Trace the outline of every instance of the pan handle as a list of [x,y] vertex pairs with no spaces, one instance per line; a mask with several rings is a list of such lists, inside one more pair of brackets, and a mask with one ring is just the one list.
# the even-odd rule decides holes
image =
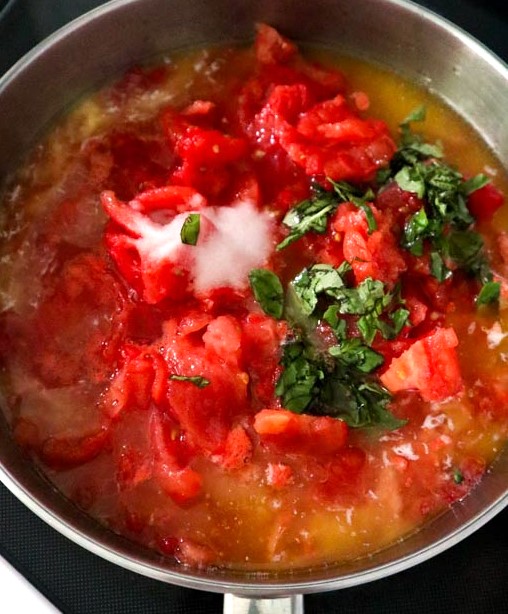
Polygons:
[[229,593],[224,595],[224,605],[223,614],[304,614],[304,608],[303,595],[295,595],[271,599],[244,598]]

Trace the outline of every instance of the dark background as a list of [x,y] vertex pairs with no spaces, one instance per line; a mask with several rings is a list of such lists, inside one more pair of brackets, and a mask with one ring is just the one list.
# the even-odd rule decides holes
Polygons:
[[[103,560],[74,544],[48,526],[20,503],[4,486],[0,484],[0,553],[20,571],[65,614],[138,614],[219,614],[222,610],[222,596],[175,587],[134,574]],[[386,579],[355,588],[304,597],[307,614],[501,614],[508,611],[508,509],[475,533],[444,553],[416,567]],[[97,0],[0,0],[0,75],[29,49],[56,29],[80,14],[103,3]],[[506,0],[422,0],[418,3],[428,7],[460,26],[486,45],[504,60],[508,60],[508,19],[506,15]]]

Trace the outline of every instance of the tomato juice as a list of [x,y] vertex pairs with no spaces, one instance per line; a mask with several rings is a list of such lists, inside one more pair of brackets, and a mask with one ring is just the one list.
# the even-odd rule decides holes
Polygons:
[[202,49],[130,71],[118,81],[76,105],[37,148],[6,191],[1,215],[0,360],[6,415],[17,443],[64,495],[113,530],[188,566],[258,570],[302,568],[346,561],[369,555],[408,535],[472,491],[508,438],[508,318],[507,314],[508,214],[502,198],[508,187],[503,168],[477,135],[435,96],[380,68],[320,51],[306,56],[269,26],[260,25],[253,48]]

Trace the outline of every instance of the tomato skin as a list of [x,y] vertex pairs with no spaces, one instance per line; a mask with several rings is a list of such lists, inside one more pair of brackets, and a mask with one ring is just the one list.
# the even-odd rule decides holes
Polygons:
[[132,346],[124,348],[125,361],[122,367],[116,375],[108,389],[102,396],[100,405],[104,413],[108,418],[115,419],[126,409],[130,407],[146,410],[151,402],[154,376],[153,360],[149,350]]
[[491,183],[489,183],[477,190],[476,190],[469,195],[467,201],[467,206],[472,215],[480,222],[487,222],[491,220],[495,213],[504,203],[504,196],[502,192]]
[[42,446],[38,453],[42,461],[49,467],[56,469],[63,470],[83,464],[92,460],[101,453],[108,441],[110,436],[109,429],[105,427],[96,433],[80,438],[69,439],[52,437],[43,442]]
[[176,502],[182,505],[195,498],[200,494],[202,486],[202,477],[193,469],[182,462],[180,450],[182,446],[179,440],[175,437],[173,424],[157,411],[153,411],[150,418],[150,425],[154,458],[154,464],[153,475],[163,490],[167,494]]

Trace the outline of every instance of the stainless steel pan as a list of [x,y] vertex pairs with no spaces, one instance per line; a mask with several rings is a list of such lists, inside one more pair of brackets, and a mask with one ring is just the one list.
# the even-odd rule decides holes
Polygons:
[[[453,25],[414,4],[395,0],[114,0],[65,27],[29,53],[0,82],[0,181],[13,170],[25,154],[66,106],[95,87],[116,76],[133,63],[170,50],[205,44],[245,41],[252,37],[254,22],[267,21],[298,42],[327,46],[376,62],[432,89],[472,124],[508,167],[508,69],[500,60]],[[443,551],[475,531],[508,504],[508,449],[503,453],[473,495],[411,537],[367,559],[314,571],[257,575],[236,571],[184,571],[155,554],[111,533],[66,501],[23,457],[11,439],[6,423],[0,416],[0,478],[11,491],[34,512],[67,537],[95,553],[126,568],[163,581],[197,589],[227,593],[224,612],[302,612],[302,594],[344,588],[378,579],[411,567]]]

